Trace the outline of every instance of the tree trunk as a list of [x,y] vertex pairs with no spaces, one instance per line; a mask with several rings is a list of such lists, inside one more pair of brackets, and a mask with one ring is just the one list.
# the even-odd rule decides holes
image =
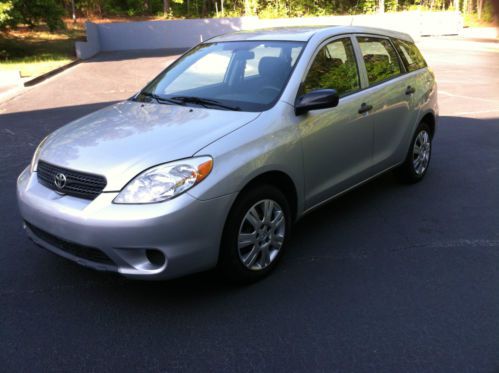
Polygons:
[[379,0],[378,3],[378,9],[379,13],[383,14],[385,11],[385,4],[384,0]]
[[494,18],[496,29],[496,38],[499,39],[499,2],[497,1],[492,1],[493,8],[494,14]]
[[484,0],[477,0],[477,9],[478,19],[481,20],[482,13]]
[[76,15],[75,0],[73,0],[71,1],[72,11],[72,15],[73,23],[76,23]]
[[245,11],[245,15],[248,16],[250,15],[250,9],[249,0],[244,0]]
[[143,3],[144,13],[149,14],[150,14],[150,0],[144,0]]
[[163,12],[165,17],[168,16],[170,9],[170,5],[169,0],[163,0]]
[[202,16],[205,17],[207,16],[207,7],[206,0],[203,0],[202,3]]

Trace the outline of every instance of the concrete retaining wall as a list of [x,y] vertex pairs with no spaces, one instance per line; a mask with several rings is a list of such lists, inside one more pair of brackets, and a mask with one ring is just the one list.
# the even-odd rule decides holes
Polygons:
[[79,59],[87,59],[93,56],[101,51],[100,38],[99,25],[91,22],[86,22],[85,25],[87,42],[76,41],[75,44],[76,54]]
[[78,58],[83,59],[89,58],[101,51],[113,51],[155,49],[187,49],[209,38],[226,33],[240,30],[273,27],[319,25],[362,25],[397,30],[411,34],[415,39],[423,35],[459,34],[462,29],[462,18],[459,12],[424,12],[415,11],[370,15],[314,17],[275,19],[260,19],[256,17],[225,18],[157,21],[94,24],[88,22],[86,26],[87,34],[87,42],[76,42],[76,49]]

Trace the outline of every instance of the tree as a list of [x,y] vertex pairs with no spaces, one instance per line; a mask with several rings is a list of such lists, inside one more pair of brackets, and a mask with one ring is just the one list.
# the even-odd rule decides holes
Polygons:
[[477,12],[478,18],[480,21],[482,17],[482,13],[484,2],[484,0],[477,0]]
[[75,0],[71,0],[72,16],[73,22],[76,22],[76,13]]
[[64,8],[55,0],[13,0],[6,2],[11,4],[10,10],[8,11],[9,23],[14,26],[20,23],[26,24],[31,28],[42,22],[46,24],[51,32],[52,32],[59,28],[64,28],[64,24],[62,21],[62,17],[64,14]]
[[0,29],[3,29],[12,23],[13,18],[11,13],[13,8],[13,5],[11,1],[1,1],[0,4]]

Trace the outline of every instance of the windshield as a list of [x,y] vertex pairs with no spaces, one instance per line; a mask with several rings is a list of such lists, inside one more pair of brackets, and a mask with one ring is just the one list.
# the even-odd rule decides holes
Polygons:
[[209,43],[200,45],[191,50],[170,66],[143,89],[136,99],[141,100],[150,100],[155,99],[161,103],[203,106],[223,110],[261,111],[269,109],[277,101],[287,82],[294,66],[304,46],[304,42],[274,41],[239,41],[237,42]]

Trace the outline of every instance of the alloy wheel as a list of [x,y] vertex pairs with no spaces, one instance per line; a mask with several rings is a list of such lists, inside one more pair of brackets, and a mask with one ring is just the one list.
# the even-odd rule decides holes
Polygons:
[[413,149],[413,166],[415,173],[419,176],[423,175],[426,170],[428,166],[431,151],[431,147],[430,136],[426,130],[421,130],[417,136],[414,142]]
[[270,199],[265,199],[254,204],[247,212],[244,217],[240,226],[238,237],[238,251],[239,257],[243,265],[248,269],[256,271],[261,270],[269,266],[277,257],[284,241],[286,224],[283,210],[278,203]]

